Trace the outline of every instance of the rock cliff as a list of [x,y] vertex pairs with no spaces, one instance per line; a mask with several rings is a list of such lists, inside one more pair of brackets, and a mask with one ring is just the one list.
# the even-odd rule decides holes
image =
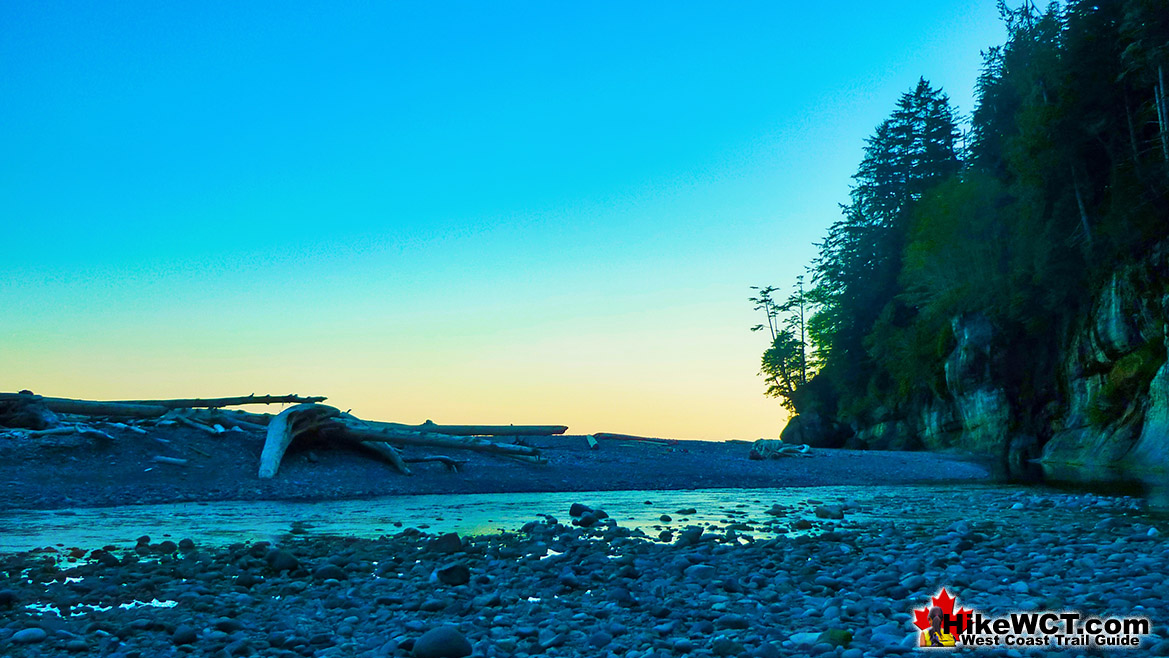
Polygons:
[[1162,243],[1139,263],[1117,269],[1095,295],[1088,311],[1056,338],[1061,345],[1055,383],[1038,399],[1023,400],[1012,394],[1003,374],[1009,367],[1020,368],[1028,364],[1002,364],[1002,338],[989,318],[977,313],[954,318],[951,325],[956,345],[944,361],[945,390],[907,403],[896,409],[879,408],[847,428],[824,418],[794,419],[783,435],[814,445],[845,445],[857,448],[955,450],[996,458],[1016,469],[1036,460],[1046,465],[1115,469],[1153,473],[1169,471],[1169,365],[1166,361],[1167,323],[1169,319],[1169,243]]

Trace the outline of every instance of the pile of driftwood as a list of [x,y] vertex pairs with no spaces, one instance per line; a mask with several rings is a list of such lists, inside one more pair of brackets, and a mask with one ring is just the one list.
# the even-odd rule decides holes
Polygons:
[[[439,425],[431,422],[415,425],[363,420],[333,407],[321,404],[326,398],[316,397],[255,395],[208,399],[98,401],[45,397],[23,391],[19,393],[0,393],[0,427],[15,428],[22,436],[40,436],[56,434],[89,434],[100,438],[113,439],[108,433],[91,426],[92,422],[105,420],[144,434],[143,425],[183,425],[214,434],[235,430],[265,431],[266,436],[259,464],[259,478],[271,478],[276,475],[282,458],[291,443],[301,437],[311,436],[356,445],[380,455],[401,473],[410,474],[409,462],[437,461],[457,470],[463,461],[444,456],[402,457],[401,446],[416,446],[464,450],[495,454],[540,464],[543,460],[537,448],[524,444],[524,437],[562,435],[568,427],[557,425]],[[255,413],[226,407],[259,404],[294,404],[277,414]]]

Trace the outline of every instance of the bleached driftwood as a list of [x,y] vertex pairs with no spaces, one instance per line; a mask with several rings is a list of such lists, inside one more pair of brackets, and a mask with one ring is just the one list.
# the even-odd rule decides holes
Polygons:
[[440,455],[429,455],[420,457],[404,458],[403,461],[410,463],[437,462],[441,463],[448,467],[451,471],[459,472],[463,465],[467,464],[467,460],[460,460]]
[[[325,405],[303,404],[288,409],[269,421],[259,472],[261,478],[274,477],[284,454],[295,437],[313,433],[320,433],[329,438],[334,438],[362,444],[365,448],[383,457],[400,472],[407,475],[411,473],[408,463],[397,450],[396,445],[409,445],[450,448],[502,455],[535,463],[544,462],[537,449],[531,446],[493,442],[478,436],[460,436],[412,430],[401,424],[366,421]],[[430,458],[423,461],[444,461],[448,466],[457,467],[452,461]],[[537,426],[478,426],[499,428],[532,427]],[[432,424],[425,427],[451,427]]]
[[274,416],[270,414],[251,413],[238,410],[212,409],[192,409],[186,411],[186,415],[193,420],[212,426],[218,424],[228,427],[237,427],[250,430],[265,430]]
[[777,459],[787,457],[811,456],[810,446],[803,444],[796,445],[786,444],[777,439],[760,439],[754,442],[748,456],[753,460]]
[[596,433],[592,435],[597,440],[612,440],[631,441],[651,443],[666,445],[673,445],[677,444],[677,440],[673,439],[657,438],[614,433]]
[[167,399],[153,400],[134,400],[118,401],[118,403],[164,406],[171,409],[188,408],[216,408],[254,404],[288,404],[317,403],[328,399],[323,396],[300,396],[295,394],[281,395],[261,395],[250,394],[246,396],[212,398]]
[[58,413],[125,418],[158,418],[175,409],[201,407],[215,408],[246,404],[299,403],[313,403],[327,399],[319,396],[303,397],[294,395],[278,396],[257,396],[253,395],[227,398],[154,400],[100,401],[47,397],[26,393],[0,393],[0,401],[15,400],[38,401],[51,411]]
[[324,405],[308,403],[296,405],[285,410],[272,419],[267,428],[267,435],[260,459],[259,478],[271,478],[276,475],[281,460],[288,447],[297,436],[315,433],[330,423],[341,412],[335,408]]
[[82,425],[72,425],[41,430],[29,430],[19,429],[9,430],[8,434],[18,436],[30,438],[35,438],[58,435],[69,435],[76,434],[84,436],[94,436],[112,441],[114,437],[103,431],[90,427]]
[[218,429],[214,426],[199,421],[192,418],[181,410],[173,410],[163,417],[165,419],[172,419],[180,424],[214,435],[220,434],[224,431],[222,427]]
[[404,475],[412,475],[412,471],[407,464],[407,460],[403,458],[396,448],[389,444],[384,442],[373,442],[351,441],[365,450],[373,452],[387,460],[398,472]]
[[[227,426],[235,429],[264,430],[266,435],[259,466],[259,477],[273,478],[290,444],[299,437],[313,434],[354,443],[384,458],[401,473],[410,474],[409,462],[438,461],[456,470],[466,461],[442,456],[428,456],[404,460],[397,446],[423,446],[465,450],[505,456],[523,461],[543,463],[539,450],[523,443],[525,437],[563,435],[568,427],[560,425],[440,425],[430,421],[417,425],[362,420],[333,407],[317,404],[325,397],[277,396],[243,396],[230,398],[98,401],[44,397],[24,391],[20,393],[0,393],[0,403],[9,402],[15,405],[33,404],[80,424],[93,417],[104,418],[135,419],[138,425],[184,425],[212,434],[222,434]],[[221,408],[225,406],[299,402],[276,415]],[[45,432],[55,434],[89,433],[112,439],[111,435],[80,425]],[[117,427],[142,433],[146,432],[133,424],[115,423]],[[178,464],[179,458],[160,458],[160,462]],[[198,454],[210,455],[191,446]],[[502,442],[510,438],[514,443]]]
[[567,431],[567,426],[559,425],[438,425],[429,420],[419,425],[413,425],[385,422],[378,422],[379,427],[391,428],[409,432],[418,432],[438,434],[453,436],[543,436],[560,435]]
[[474,436],[456,436],[437,433],[421,432],[401,429],[391,424],[372,421],[366,421],[349,416],[338,418],[334,422],[341,427],[345,437],[362,441],[377,442],[389,442],[394,444],[451,448],[487,453],[515,456],[539,457],[538,449],[526,445],[498,443]]

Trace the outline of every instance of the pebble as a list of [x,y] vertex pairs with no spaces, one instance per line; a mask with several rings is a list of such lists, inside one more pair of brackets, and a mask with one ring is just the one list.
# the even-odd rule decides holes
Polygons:
[[299,562],[295,556],[284,550],[277,549],[270,552],[267,556],[267,561],[270,568],[277,573],[288,571],[293,571],[299,568]]
[[[0,622],[0,651],[21,658],[49,653],[123,656],[182,655],[349,656],[537,656],[633,658],[806,655],[861,658],[915,653],[912,609],[928,605],[930,595],[944,585],[964,606],[994,613],[1041,607],[1121,614],[1136,611],[1155,620],[1169,618],[1169,605],[1160,578],[1169,571],[1169,551],[1148,538],[1152,523],[1119,500],[1063,494],[1011,498],[989,491],[979,510],[1000,510],[999,516],[971,511],[967,497],[941,491],[924,498],[892,503],[876,521],[853,516],[809,522],[808,532],[790,537],[757,528],[787,525],[758,500],[742,516],[726,509],[730,523],[688,527],[665,535],[676,543],[664,543],[598,520],[590,529],[540,521],[524,533],[487,537],[429,536],[413,529],[375,540],[298,536],[277,548],[264,543],[191,547],[138,557],[133,546],[108,547],[109,562],[96,553],[56,570],[42,555],[0,556],[0,610],[27,602],[52,603],[81,614],[45,617],[41,629],[24,628],[32,621]],[[782,517],[793,519],[839,503],[831,499],[784,509]],[[1169,641],[1158,635],[1140,648],[1144,655],[1169,655]],[[156,600],[177,602],[170,608],[118,608],[123,602]],[[30,646],[14,639],[36,629],[53,638]],[[1001,511],[1022,500],[1027,510],[1003,520]],[[98,615],[84,611],[90,605],[110,608]],[[749,544],[727,543],[739,536],[754,538]]]
[[704,581],[713,579],[716,573],[716,569],[710,565],[702,564],[695,564],[685,568],[684,572],[685,576],[689,579]]
[[838,520],[844,518],[844,509],[842,505],[822,505],[815,508],[814,513],[819,518]]
[[20,644],[30,644],[43,642],[47,637],[46,631],[37,627],[33,627],[18,631],[11,636],[11,641]]
[[329,579],[341,581],[347,579],[347,574],[343,569],[333,564],[326,564],[319,567],[313,571],[313,578],[319,580],[329,580]]
[[412,654],[415,658],[461,658],[471,655],[472,647],[470,643],[456,627],[451,625],[443,625],[428,631],[418,638],[413,645]]
[[613,639],[612,635],[603,631],[596,631],[589,638],[589,644],[594,647],[599,648],[603,648],[609,645]]
[[197,631],[191,626],[184,625],[177,627],[171,637],[172,644],[179,645],[192,644],[197,641]]
[[470,570],[464,563],[452,563],[437,569],[435,573],[437,580],[447,585],[455,586],[464,585],[470,581]]
[[431,542],[431,549],[443,553],[453,553],[461,551],[463,548],[461,537],[456,533],[447,533],[440,535]]

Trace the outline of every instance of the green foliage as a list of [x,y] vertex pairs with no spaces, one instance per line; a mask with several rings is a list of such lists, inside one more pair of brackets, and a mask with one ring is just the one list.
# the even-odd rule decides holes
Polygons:
[[1121,419],[1135,399],[1146,392],[1153,378],[1159,369],[1166,361],[1166,354],[1164,343],[1160,341],[1150,341],[1137,350],[1119,359],[1108,373],[1101,391],[1088,407],[1089,422],[1098,427],[1102,427]]
[[[808,324],[814,351],[822,365],[834,364],[825,371],[841,400],[848,401],[855,391],[871,389],[875,375],[890,375],[880,360],[901,350],[881,338],[897,342],[887,330],[875,343],[867,338],[881,322],[882,329],[890,329],[890,319],[880,320],[901,291],[898,281],[909,236],[915,207],[932,188],[957,174],[960,169],[957,146],[958,126],[946,96],[923,79],[900,99],[892,115],[879,125],[867,144],[848,205],[843,208],[843,218],[831,227],[813,267],[815,288],[808,294],[815,311]],[[898,314],[899,323],[905,314]]]
[[[811,289],[800,293],[798,333],[790,323],[792,306],[758,303],[768,314],[772,343],[762,359],[771,394],[782,398],[789,407],[848,417],[943,389],[943,362],[954,344],[949,321],[960,313],[984,313],[996,327],[998,373],[1024,404],[1042,405],[1050,390],[1062,335],[1115,266],[1143,255],[1169,224],[1169,118],[1164,69],[1169,65],[1169,0],[1121,0],[1105,3],[1072,0],[1038,9],[1031,1],[1014,8],[999,2],[1009,41],[985,52],[966,147],[960,149],[958,123],[944,94],[923,80],[903,96],[867,142],[848,202],[829,230],[812,265]],[[1099,412],[1112,414],[1134,384],[1147,383],[1148,358],[1131,374],[1110,383]],[[800,358],[800,377],[791,377]]]
[[767,382],[766,395],[781,399],[783,406],[791,411],[796,411],[796,400],[799,389],[807,383],[810,369],[816,369],[816,362],[808,358],[807,332],[805,323],[808,300],[802,277],[797,277],[797,289],[783,304],[777,304],[772,295],[779,290],[772,286],[762,287],[752,286],[759,293],[748,300],[754,304],[754,310],[763,312],[767,322],[751,327],[752,332],[767,329],[771,338],[771,344],[762,357],[760,374]]
[[795,411],[794,399],[797,388],[805,382],[802,374],[803,354],[802,344],[786,330],[781,330],[773,340],[771,345],[762,356],[760,374],[765,377],[767,384],[766,394],[771,397],[780,398],[785,408]]

